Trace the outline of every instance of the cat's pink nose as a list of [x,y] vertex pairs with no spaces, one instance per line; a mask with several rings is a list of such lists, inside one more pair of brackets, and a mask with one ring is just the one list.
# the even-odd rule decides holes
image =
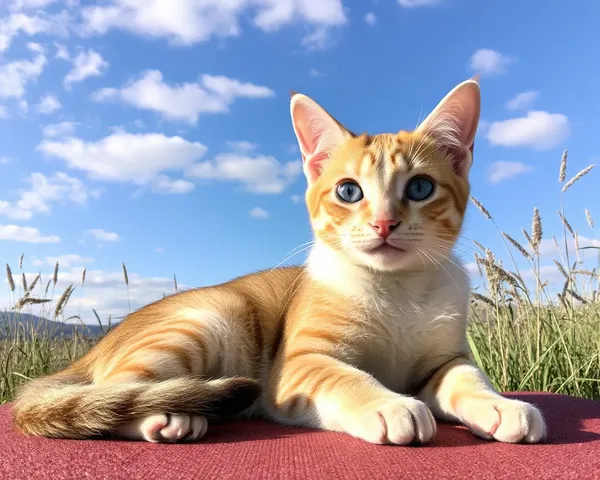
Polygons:
[[370,223],[371,226],[376,232],[380,237],[385,238],[389,237],[391,233],[400,223],[400,221],[392,220],[377,220]]

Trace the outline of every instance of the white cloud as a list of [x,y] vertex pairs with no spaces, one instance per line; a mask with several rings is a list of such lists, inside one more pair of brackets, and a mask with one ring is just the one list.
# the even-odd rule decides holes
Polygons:
[[538,91],[527,91],[518,94],[507,102],[505,106],[506,110],[526,110],[530,108],[537,97],[539,96],[540,92]]
[[28,83],[38,78],[41,74],[48,61],[44,54],[38,54],[31,60],[19,60],[4,64],[0,66],[0,98],[21,98],[25,93],[25,88]]
[[157,193],[176,194],[184,194],[189,192],[193,190],[196,186],[191,182],[186,180],[180,179],[172,179],[165,175],[159,175],[152,183],[151,187],[153,191]]
[[89,189],[78,179],[62,172],[58,172],[49,177],[39,172],[30,174],[31,190],[23,192],[17,206],[23,209],[35,212],[47,212],[50,210],[47,203],[68,200],[81,205],[85,204],[89,197],[99,197],[98,192]]
[[21,209],[7,201],[0,200],[0,217],[7,217],[14,220],[24,220],[32,218],[32,213]]
[[39,104],[38,103],[37,109],[39,113],[48,115],[53,113],[60,109],[62,105],[55,95],[47,95],[42,97]]
[[79,122],[68,121],[64,121],[59,123],[44,126],[42,130],[44,137],[62,137],[69,136],[73,134]]
[[258,144],[246,141],[228,141],[227,144],[229,146],[235,151],[241,153],[247,153],[257,149],[258,148]]
[[479,276],[479,269],[477,263],[473,262],[463,263],[463,268],[469,273],[471,277]]
[[55,58],[61,59],[62,60],[69,61],[71,58],[68,48],[64,45],[56,42],[54,42],[54,45],[56,49]]
[[10,115],[8,110],[4,105],[0,105],[0,119],[3,119],[10,118]]
[[290,200],[294,203],[299,203],[302,199],[303,198],[299,195],[295,194],[290,196]]
[[84,232],[85,236],[90,236],[94,238],[100,242],[117,242],[121,240],[121,237],[117,233],[113,232],[108,232],[102,229],[91,229]]
[[18,104],[19,108],[20,109],[22,113],[26,113],[28,110],[28,103],[25,99],[21,99]]
[[[282,25],[290,24],[296,21],[302,21],[321,26],[331,26],[344,25],[347,21],[341,0],[261,0],[263,8],[259,10],[253,21],[257,26],[265,31],[273,31],[279,29]],[[255,2],[245,1],[246,7]]]
[[555,114],[542,111],[529,111],[526,116],[507,120],[494,122],[490,125],[486,135],[489,141],[494,145],[498,145],[508,147],[532,147],[539,150],[549,149],[558,145],[565,141],[570,134],[570,124],[568,118],[561,114]]
[[301,44],[306,47],[308,51],[321,50],[325,50],[330,48],[334,46],[336,42],[332,29],[327,27],[318,27],[313,30],[313,32],[307,35],[302,39]]
[[8,164],[10,162],[10,158],[5,156],[1,156],[3,157],[0,157],[0,164]]
[[247,156],[235,153],[217,155],[213,161],[208,161],[195,164],[187,170],[187,174],[192,177],[215,180],[238,182],[245,186],[247,190],[254,193],[269,194],[277,194],[282,192],[288,184],[296,178],[302,171],[302,166],[300,162],[296,161],[281,163],[271,156]]
[[156,248],[157,253],[164,253],[165,249],[163,247],[160,247]]
[[25,220],[32,218],[35,214],[51,212],[51,204],[70,202],[81,205],[85,205],[90,197],[97,198],[100,193],[96,190],[91,190],[78,179],[61,172],[54,173],[51,177],[39,172],[34,172],[28,177],[29,189],[20,191],[20,197],[14,205],[6,201],[0,201],[0,216],[4,216],[12,219]]
[[45,49],[41,44],[34,42],[28,42],[26,46],[29,50],[35,53],[38,53],[45,54]]
[[[276,31],[284,26],[299,23],[307,24],[316,31],[320,32],[346,24],[347,20],[341,0],[237,0],[233,1],[213,0],[150,0],[109,0],[106,5],[85,7],[82,11],[85,30],[90,34],[103,34],[112,28],[125,30],[144,36],[167,38],[172,43],[178,45],[188,45],[206,42],[215,37],[224,38],[241,36],[240,19],[246,18],[250,14],[253,25],[265,32]],[[305,44],[314,45],[316,40],[310,38]],[[323,37],[322,32],[317,35]]]
[[[162,276],[144,277],[137,273],[129,266],[128,276],[129,286],[125,285],[120,264],[111,270],[87,269],[85,284],[80,291],[80,287],[83,265],[73,265],[59,269],[58,280],[55,289],[54,301],[50,306],[46,305],[37,310],[32,306],[32,313],[48,312],[55,307],[56,301],[62,292],[71,284],[75,285],[76,290],[69,300],[64,312],[64,319],[80,314],[84,323],[97,325],[97,321],[92,309],[95,309],[105,324],[111,315],[113,324],[129,313],[129,302],[132,311],[174,292],[173,277]],[[47,280],[51,279],[53,274],[53,265],[48,265],[42,268],[42,281],[37,288],[43,293]],[[26,272],[27,279],[32,279],[39,273],[36,271]],[[0,310],[14,306],[7,303],[0,303]],[[7,295],[0,294],[0,302],[7,300]],[[180,289],[188,289],[187,285],[179,283]]]
[[488,121],[481,119],[480,119],[478,123],[477,133],[478,135],[481,134],[485,133],[489,127],[490,123]]
[[31,9],[39,9],[50,5],[56,2],[58,0],[8,0],[9,5],[9,9],[13,11],[17,11]]
[[10,46],[14,37],[20,34],[26,35],[30,37],[40,34],[45,34],[63,36],[68,36],[68,31],[67,27],[70,19],[68,12],[64,11],[57,14],[49,14],[39,11],[34,15],[30,15],[20,12],[12,13],[4,18],[0,18],[0,53],[6,51]]
[[157,112],[169,120],[182,120],[193,124],[197,122],[199,115],[207,113],[220,113],[227,112],[231,104],[238,98],[268,98],[274,96],[274,92],[269,88],[249,83],[245,83],[222,76],[202,75],[199,82],[170,85],[164,82],[162,73],[157,70],[149,70],[142,73],[140,77],[128,83],[120,89],[106,88],[99,90],[93,94],[93,100],[100,101],[118,99],[138,108]]
[[41,266],[45,265],[54,267],[58,261],[60,268],[69,268],[75,266],[81,266],[95,262],[95,259],[90,257],[85,257],[75,254],[63,254],[65,255],[53,256],[47,256],[42,259],[32,257],[32,264],[35,266]]
[[482,75],[486,75],[488,76],[506,73],[508,66],[515,61],[515,58],[503,54],[495,50],[483,48],[478,50],[471,56],[470,63],[470,67],[473,71]]
[[[547,282],[551,285],[555,285],[562,284],[565,279],[563,275],[560,272],[555,264],[551,264],[549,265],[541,265],[539,268],[539,278],[542,283]],[[535,270],[531,269],[525,269],[520,272],[522,277],[526,282],[530,283],[535,281],[537,283],[538,274]],[[529,288],[535,288],[532,284]]]
[[60,237],[53,235],[42,235],[39,229],[31,227],[26,227],[14,225],[0,225],[0,240],[13,241],[17,242],[38,244],[41,243],[60,243]]
[[266,98],[274,96],[274,92],[270,89],[266,87],[257,85],[250,83],[244,83],[237,80],[228,78],[224,76],[203,75],[201,78],[202,83],[205,88],[219,95],[221,98],[226,99],[237,97],[260,98]]
[[491,164],[487,171],[488,180],[492,183],[498,183],[532,171],[533,167],[520,162],[516,162],[496,161]]
[[87,142],[81,139],[71,137],[58,141],[44,140],[37,148],[50,156],[62,159],[69,167],[87,172],[91,178],[117,182],[130,182],[140,185],[150,184],[162,173],[169,171],[178,171],[190,166],[204,155],[207,149],[204,145],[196,142],[189,142],[178,136],[168,137],[162,134],[132,134],[124,132],[117,132],[100,140]]
[[[539,247],[540,256],[546,258],[558,258],[565,257],[565,237],[561,237],[557,239],[553,238],[543,238]],[[600,247],[600,239],[596,239],[583,236],[580,235],[578,239],[579,248],[588,247]],[[574,238],[568,233],[567,242],[567,249],[572,263],[577,258]],[[598,250],[579,250],[579,258],[589,258],[593,260],[597,258]]]
[[310,68],[312,69],[309,69],[308,75],[313,78],[321,78],[326,76],[326,73],[314,68]]
[[377,21],[377,17],[376,16],[373,12],[370,12],[366,14],[364,18],[365,22],[369,25],[372,26],[376,25]]
[[103,75],[108,68],[110,64],[97,52],[91,49],[80,53],[73,59],[73,69],[68,73],[64,79],[64,85],[68,88],[73,83],[80,82],[88,78]]
[[269,213],[265,210],[259,207],[256,207],[249,211],[250,216],[254,217],[255,218],[266,219],[269,217]]
[[398,0],[398,2],[402,7],[411,8],[431,6],[441,3],[442,0]]

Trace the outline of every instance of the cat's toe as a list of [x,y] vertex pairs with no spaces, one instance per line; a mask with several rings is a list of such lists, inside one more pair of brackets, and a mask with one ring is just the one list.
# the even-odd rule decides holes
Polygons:
[[203,437],[207,431],[208,423],[206,417],[202,416],[191,416],[190,429],[187,435],[183,439],[183,441],[188,442],[195,441]]
[[143,422],[142,427],[143,436],[147,441],[165,443],[188,442],[195,441],[203,437],[207,431],[208,425],[207,419],[203,416],[194,416],[174,414],[165,414],[149,417]]
[[546,436],[546,426],[541,413],[536,407],[528,403],[511,399],[487,398],[489,399],[478,399],[466,402],[462,410],[462,421],[477,435],[483,438],[509,443],[537,443],[544,440]]
[[546,435],[546,426],[540,411],[532,405],[521,401],[512,400],[500,403],[496,408],[500,417],[500,423],[493,437],[503,442],[514,443],[522,442],[527,443],[537,443],[543,440]]
[[188,435],[191,430],[191,419],[189,415],[168,414],[168,424],[161,429],[159,433],[163,442],[178,442]]
[[[138,421],[132,422],[128,425],[133,434],[134,429],[138,431],[142,439],[154,443],[163,441],[161,431],[161,430],[169,425],[169,416],[165,414],[156,414],[144,418]],[[135,435],[130,435],[130,438],[135,438]]]
[[136,419],[123,425],[117,429],[116,434],[123,437],[136,440],[144,440],[156,443],[164,443],[187,442],[195,441],[203,437],[207,431],[208,425],[207,419],[203,416],[194,416],[175,414],[157,414],[142,418]]

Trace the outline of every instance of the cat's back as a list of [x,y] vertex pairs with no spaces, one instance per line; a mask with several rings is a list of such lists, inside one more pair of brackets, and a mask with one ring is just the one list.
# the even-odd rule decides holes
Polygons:
[[222,283],[195,288],[166,297],[144,307],[131,315],[129,321],[139,321],[146,322],[174,315],[194,316],[192,312],[203,312],[210,311],[222,317],[255,317],[257,321],[270,323],[279,320],[284,316],[292,298],[303,283],[305,272],[304,268],[300,266],[289,266],[259,271],[243,275]]
[[156,314],[163,314],[181,309],[194,308],[214,308],[218,310],[224,307],[229,303],[249,302],[255,305],[251,307],[261,311],[279,312],[294,293],[296,284],[300,284],[305,273],[304,266],[289,266],[254,272],[240,276],[222,283],[204,286],[182,291],[158,300],[143,307],[129,316],[130,319],[138,315],[147,317]]
[[155,301],[131,313],[113,330],[103,339],[101,348],[91,349],[89,360],[102,352],[112,355],[120,351],[123,344],[130,344],[142,340],[150,333],[172,323],[184,322],[191,325],[204,323],[211,318],[219,318],[233,325],[244,325],[268,338],[275,336],[281,322],[299,286],[303,284],[305,269],[300,266],[291,266],[260,271],[240,276],[220,284],[210,285],[182,291]]
[[269,269],[255,272],[244,275],[230,281],[212,288],[223,289],[232,288],[249,296],[260,302],[267,304],[274,302],[278,302],[282,299],[287,299],[295,291],[294,287],[301,282],[305,274],[305,268],[302,266],[291,266]]

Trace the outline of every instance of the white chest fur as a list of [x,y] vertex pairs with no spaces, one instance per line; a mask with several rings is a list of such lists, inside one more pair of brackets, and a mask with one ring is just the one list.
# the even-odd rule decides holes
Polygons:
[[396,391],[404,391],[438,365],[458,354],[467,352],[465,333],[469,288],[469,280],[458,259],[454,257],[438,266],[430,265],[427,269],[416,272],[383,273],[369,271],[351,264],[328,248],[317,244],[309,257],[308,270],[313,278],[359,303],[364,308],[356,314],[361,317],[361,324],[363,329],[361,353],[356,365],[375,376],[381,383]]

